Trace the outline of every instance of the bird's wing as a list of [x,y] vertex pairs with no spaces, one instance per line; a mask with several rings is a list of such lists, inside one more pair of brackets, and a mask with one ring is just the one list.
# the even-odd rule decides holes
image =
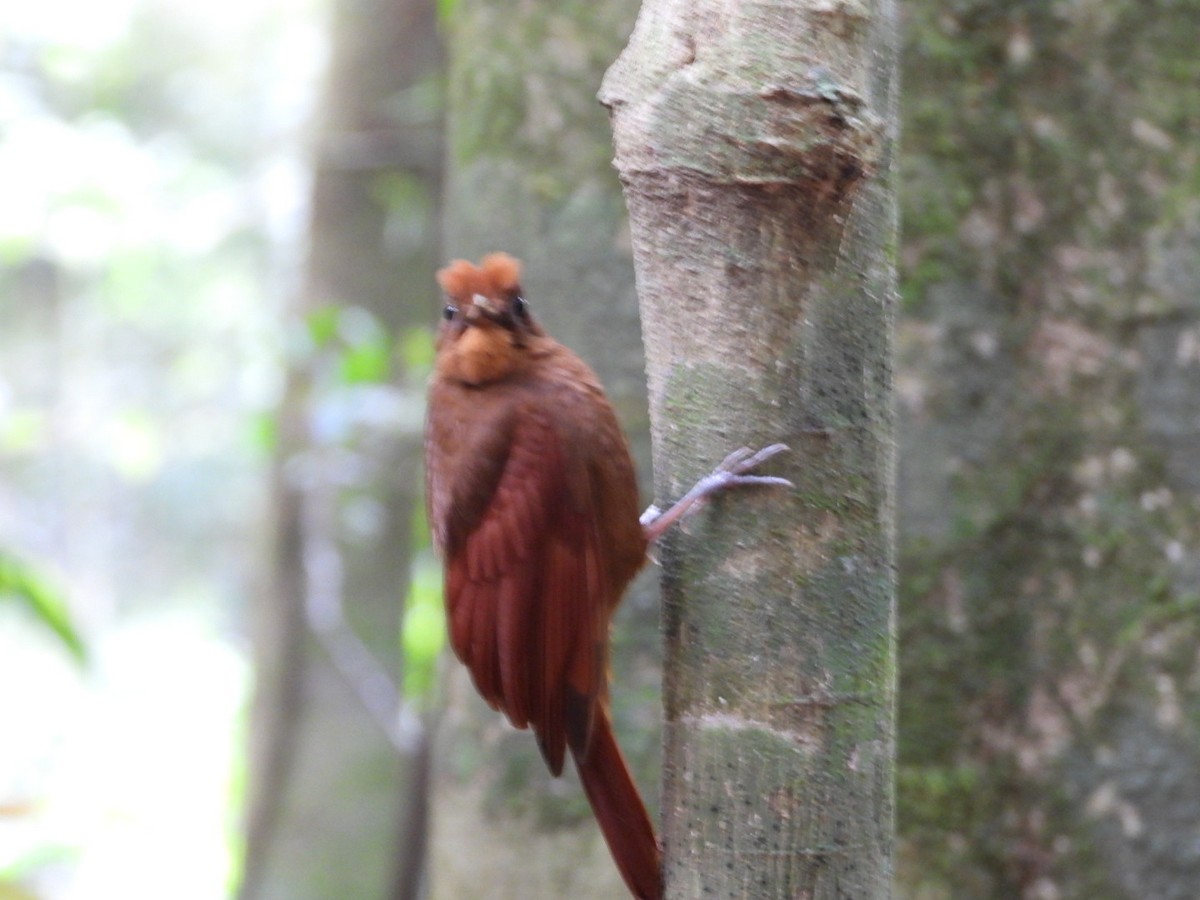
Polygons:
[[494,707],[504,711],[516,727],[533,726],[547,764],[555,775],[561,772],[566,744],[577,754],[586,754],[597,704],[604,692],[609,601],[609,563],[598,526],[587,466],[569,453],[549,414],[528,407],[519,413],[513,425],[508,453],[489,501],[447,558],[447,607],[452,647],[471,672],[480,694]]

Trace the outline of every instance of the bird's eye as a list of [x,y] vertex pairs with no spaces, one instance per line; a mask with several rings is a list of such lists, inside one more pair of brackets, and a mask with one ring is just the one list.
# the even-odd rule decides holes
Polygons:
[[523,296],[517,295],[512,302],[512,308],[514,316],[521,320],[527,320],[529,315],[527,302]]
[[458,307],[452,303],[445,306],[442,313],[445,320],[452,320],[458,313]]

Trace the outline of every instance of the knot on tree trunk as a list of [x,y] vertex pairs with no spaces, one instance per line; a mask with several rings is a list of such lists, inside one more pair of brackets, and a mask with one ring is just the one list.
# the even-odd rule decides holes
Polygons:
[[[811,206],[839,205],[859,182],[874,171],[883,143],[881,122],[866,99],[865,74],[848,65],[841,72],[813,62],[826,54],[811,44],[814,18],[836,13],[801,2],[747,7],[715,14],[711,4],[682,4],[664,0],[644,7],[627,50],[607,73],[599,100],[612,111],[618,173],[627,184],[642,177],[675,176],[743,187],[787,188],[804,192]],[[845,13],[846,28],[834,34],[853,40],[857,18]],[[743,40],[746,35],[760,35],[765,31],[776,35],[775,43]]]

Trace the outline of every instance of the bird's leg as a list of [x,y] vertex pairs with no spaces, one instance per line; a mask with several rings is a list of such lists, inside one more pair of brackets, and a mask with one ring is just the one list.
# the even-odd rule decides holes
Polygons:
[[640,518],[647,544],[652,545],[674,524],[699,508],[710,495],[728,488],[747,486],[776,486],[793,487],[792,483],[785,478],[745,474],[770,458],[789,449],[785,444],[773,444],[756,452],[743,448],[733,451],[712,473],[699,480],[692,489],[664,512],[652,504]]

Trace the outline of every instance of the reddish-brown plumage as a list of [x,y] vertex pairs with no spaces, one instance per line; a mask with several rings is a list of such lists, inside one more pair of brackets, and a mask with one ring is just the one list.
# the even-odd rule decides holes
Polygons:
[[639,898],[661,897],[660,853],[653,827],[615,742],[607,706],[607,660],[609,623],[626,587],[645,561],[647,536],[639,522],[637,483],[625,439],[596,376],[576,355],[546,335],[529,314],[519,288],[519,263],[505,254],[491,254],[477,267],[460,259],[439,272],[438,279],[450,302],[439,334],[436,369],[430,388],[426,441],[427,495],[430,524],[445,561],[446,602],[451,644],[485,700],[520,728],[531,727],[550,770],[559,775],[569,748],[608,845],[630,890]]

